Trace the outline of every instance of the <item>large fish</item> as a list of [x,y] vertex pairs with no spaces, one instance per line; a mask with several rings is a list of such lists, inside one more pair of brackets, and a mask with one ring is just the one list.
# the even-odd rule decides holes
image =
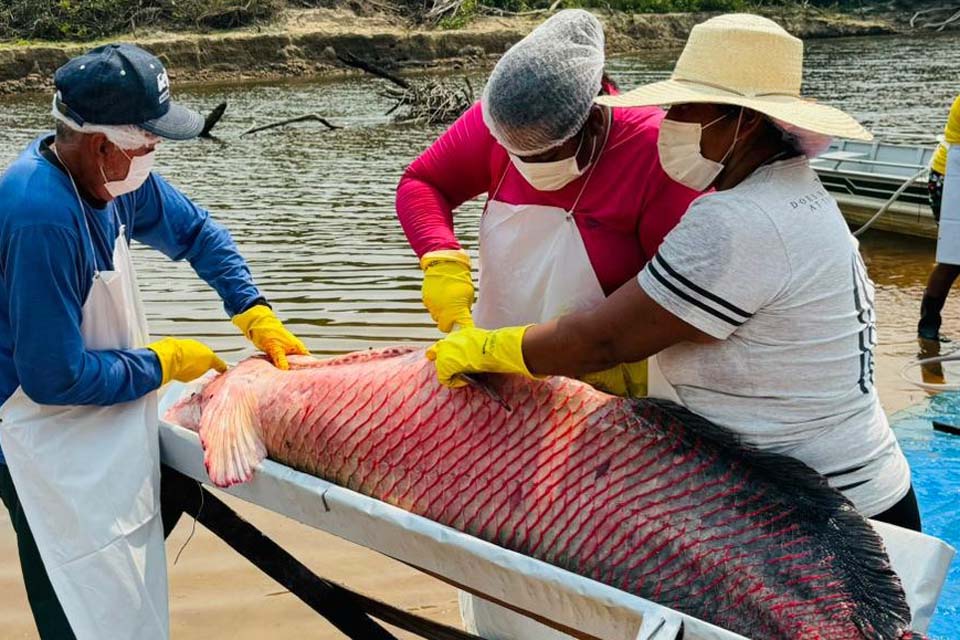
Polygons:
[[454,390],[441,387],[422,351],[397,348],[353,354],[325,361],[292,357],[290,371],[279,371],[263,359],[247,359],[168,411],[167,420],[199,431],[211,480],[222,487],[247,480],[264,456],[502,546],[587,576],[758,640],[867,639],[909,639],[910,614],[900,582],[892,570],[879,537],[854,508],[819,475],[794,459],[744,448],[729,432],[675,405],[657,400],[628,401],[597,392],[583,383],[558,377],[540,382],[514,376],[490,376],[483,385]]

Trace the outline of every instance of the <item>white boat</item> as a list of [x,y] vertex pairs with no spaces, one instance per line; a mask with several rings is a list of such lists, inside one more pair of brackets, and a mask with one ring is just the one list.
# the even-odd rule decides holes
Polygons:
[[835,141],[827,151],[811,160],[811,166],[815,169],[824,185],[837,200],[845,217],[854,229],[867,222],[908,180],[909,184],[890,206],[877,220],[872,228],[906,235],[933,238],[937,238],[937,227],[930,208],[927,193],[927,168],[935,150],[934,145],[913,145],[858,141],[842,139]]

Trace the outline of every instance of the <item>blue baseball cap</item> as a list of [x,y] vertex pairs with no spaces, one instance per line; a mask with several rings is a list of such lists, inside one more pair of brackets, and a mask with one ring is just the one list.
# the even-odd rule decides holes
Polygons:
[[57,106],[60,111],[81,126],[86,123],[98,125],[135,125],[160,137],[175,140],[185,140],[197,137],[204,127],[204,118],[199,113],[172,102],[167,72],[158,58],[138,46],[122,43],[102,46],[69,61],[56,71],[54,81],[58,94]]

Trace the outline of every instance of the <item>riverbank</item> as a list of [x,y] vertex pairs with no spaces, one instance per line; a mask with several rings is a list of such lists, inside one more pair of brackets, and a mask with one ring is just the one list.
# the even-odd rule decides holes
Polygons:
[[[337,62],[336,53],[348,52],[391,69],[408,70],[476,68],[488,65],[543,20],[547,14],[477,18],[462,28],[447,30],[418,27],[391,13],[358,14],[346,9],[287,10],[279,20],[268,25],[215,33],[168,33],[144,30],[110,39],[138,42],[162,58],[176,83],[201,83],[352,75],[358,72]],[[710,16],[703,13],[635,14],[602,12],[597,14],[605,24],[610,54],[681,47],[692,26]],[[92,47],[95,43],[36,43],[0,43],[0,95],[48,90],[54,70],[70,58]],[[796,35],[806,38],[892,34],[901,30],[893,16],[866,17],[819,10],[779,9],[767,13]]]
[[[229,228],[262,288],[288,326],[319,356],[399,343],[427,345],[439,336],[421,302],[421,270],[398,225],[393,206],[396,185],[406,165],[435,139],[441,127],[394,126],[384,114],[391,104],[364,82],[257,84],[249,87],[195,86],[178,92],[185,103],[206,108],[228,99],[228,114],[216,131],[222,140],[168,146],[157,153],[160,170]],[[807,85],[812,96],[863,118],[880,137],[940,132],[957,89],[954,70],[960,66],[960,33],[940,39],[934,56],[920,38],[887,37],[814,40],[807,47]],[[178,640],[293,638],[308,640],[341,640],[345,637],[199,525],[176,565],[171,564],[192,531],[193,520],[184,517],[168,543],[172,637]],[[460,624],[455,591],[442,583],[388,559],[253,506],[231,502],[241,514],[321,576],[437,621]],[[902,366],[917,356],[916,324],[925,283],[934,259],[935,243],[869,231],[862,239],[865,261],[875,285],[879,345],[875,355],[877,388],[888,415],[925,396],[899,377]],[[228,321],[218,297],[183,263],[172,263],[156,252],[140,246],[134,259],[153,335],[200,339],[232,363],[253,352],[248,342]],[[0,634],[1,640],[38,640],[20,576],[16,540],[5,510],[0,506]],[[33,138],[50,127],[48,95],[10,97],[0,105],[0,167],[6,167]],[[673,60],[669,55],[614,60],[612,72],[627,86],[658,78],[665,66],[645,63],[650,58]],[[345,129],[329,132],[312,122],[239,137],[248,127],[309,112],[323,113]],[[463,206],[455,219],[457,234],[474,252],[482,202]],[[953,298],[944,309],[944,333],[960,338],[960,306]],[[925,484],[943,500],[960,506],[960,496]],[[943,598],[946,612],[958,609],[959,598]],[[960,634],[937,633],[935,640],[958,640]],[[949,369],[951,383],[960,379],[960,369]],[[950,518],[949,509],[931,515],[936,518]]]

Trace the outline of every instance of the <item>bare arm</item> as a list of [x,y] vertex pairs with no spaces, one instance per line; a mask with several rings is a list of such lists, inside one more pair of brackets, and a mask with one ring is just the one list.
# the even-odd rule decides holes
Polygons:
[[681,320],[652,300],[639,285],[636,279],[632,278],[595,308],[565,316],[528,328],[523,339],[523,358],[531,373],[543,375],[563,375],[573,377],[606,369],[621,363],[642,360],[670,346],[686,341],[706,343],[715,339]]

